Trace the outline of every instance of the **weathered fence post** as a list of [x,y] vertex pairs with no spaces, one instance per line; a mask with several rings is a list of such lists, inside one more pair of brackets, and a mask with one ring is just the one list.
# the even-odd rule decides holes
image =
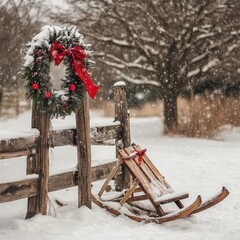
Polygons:
[[49,133],[50,119],[50,115],[47,114],[43,112],[40,112],[40,116],[39,129],[40,133],[39,146],[39,188],[38,192],[39,196],[39,212],[44,215],[46,215],[48,210],[48,190],[49,170],[49,143],[48,139]]
[[[39,150],[37,147],[36,149],[32,150],[31,155],[28,155],[27,158],[26,174],[38,174],[39,172],[39,162],[38,160]],[[29,197],[28,200],[27,211],[26,218],[30,218],[34,216],[35,214],[39,213],[39,209],[38,198],[37,196],[35,197]],[[39,113],[35,104],[32,108],[32,112],[31,127],[39,129]],[[37,144],[38,146],[38,141]]]
[[36,147],[35,152],[31,152],[33,153],[27,157],[27,174],[31,174],[35,173],[39,175],[37,196],[28,198],[28,206],[26,218],[30,218],[39,213],[46,215],[48,206],[48,189],[49,167],[49,151],[48,140],[50,120],[50,116],[40,111],[38,111],[36,105],[32,109],[32,128],[36,128],[40,131],[40,135],[38,139]]
[[91,152],[90,133],[90,129],[89,106],[89,98],[87,92],[84,92],[84,96],[82,100],[76,115],[77,140],[77,147],[78,169],[78,208],[84,205],[91,209]]
[[[121,123],[122,130],[121,132],[121,136],[123,147],[128,147],[131,145],[130,126],[130,113],[128,107],[127,99],[126,94],[126,87],[124,82],[121,81],[114,84],[114,92],[115,112],[115,121],[120,121]],[[130,181],[130,174],[128,170],[123,166],[122,169],[122,176],[121,181],[117,180],[116,184],[117,184],[116,188],[120,190],[122,188],[121,185],[124,187],[124,186],[128,186]],[[118,147],[118,141],[116,141],[116,150]]]

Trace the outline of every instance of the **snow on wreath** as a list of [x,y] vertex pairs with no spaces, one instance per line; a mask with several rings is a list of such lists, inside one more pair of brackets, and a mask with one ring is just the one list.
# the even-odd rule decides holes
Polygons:
[[[36,105],[41,110],[54,117],[64,117],[76,111],[83,96],[83,91],[87,91],[91,98],[94,98],[98,91],[99,87],[94,84],[89,74],[89,71],[94,64],[92,57],[92,51],[90,51],[90,45],[83,42],[83,35],[79,33],[75,26],[62,28],[55,26],[44,26],[41,31],[33,38],[31,42],[27,44],[27,52],[24,58],[25,61],[21,70],[22,77],[26,80],[26,96],[31,99],[33,99],[33,104]],[[51,61],[53,60],[57,66],[63,61],[66,68],[65,78],[61,81],[61,91],[54,91],[52,81],[51,83],[50,68]]]

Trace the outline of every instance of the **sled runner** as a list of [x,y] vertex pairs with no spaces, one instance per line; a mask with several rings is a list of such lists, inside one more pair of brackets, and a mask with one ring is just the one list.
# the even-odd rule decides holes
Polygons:
[[[117,216],[123,214],[132,219],[139,222],[143,221],[148,222],[162,223],[186,217],[192,214],[200,212],[217,204],[227,197],[229,193],[227,189],[224,186],[221,191],[213,197],[202,203],[201,196],[198,196],[192,204],[185,206],[182,202],[182,200],[189,197],[189,193],[178,193],[174,191],[165,178],[158,170],[151,161],[146,154],[146,149],[142,149],[138,146],[132,143],[132,147],[128,147],[123,149],[119,149],[119,159],[101,188],[97,196],[92,196],[92,201],[99,206],[106,209],[108,211]],[[121,192],[108,191],[110,182],[117,173],[122,164],[124,164],[130,172],[133,180],[129,188],[124,190]],[[177,206],[178,210],[170,211],[164,210],[163,205],[168,203],[173,203]]]

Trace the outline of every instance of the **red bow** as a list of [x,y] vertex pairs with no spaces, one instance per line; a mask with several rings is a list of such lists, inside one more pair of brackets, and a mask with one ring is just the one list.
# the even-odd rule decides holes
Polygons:
[[84,51],[80,46],[76,46],[71,48],[65,49],[63,45],[57,41],[56,41],[52,43],[51,50],[50,49],[51,55],[57,66],[58,65],[62,62],[63,58],[64,60],[65,55],[71,56],[73,61],[72,62],[75,69],[76,73],[78,76],[82,81],[83,82],[86,89],[91,98],[95,97],[99,89],[99,87],[94,84],[88,73],[85,65],[83,61],[86,57],[86,53]]
[[143,156],[147,150],[148,149],[143,149],[139,151],[137,149],[136,151],[137,153],[136,154],[138,157],[138,165],[141,165],[143,158]]
[[130,155],[126,157],[122,157],[122,159],[123,161],[128,160],[136,156],[138,156],[138,165],[140,166],[142,162],[143,158],[143,156],[147,150],[148,149],[143,149],[141,150],[135,150],[134,154],[132,155]]

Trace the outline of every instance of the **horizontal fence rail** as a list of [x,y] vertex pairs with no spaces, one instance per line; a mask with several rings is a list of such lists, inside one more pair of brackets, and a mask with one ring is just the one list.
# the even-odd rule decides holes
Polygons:
[[[36,148],[36,144],[38,136],[34,135],[30,136],[16,138],[12,138],[5,140],[0,140],[0,160],[2,159],[18,157],[28,155],[31,153],[31,149]],[[90,140],[92,144],[104,144],[104,142],[109,140],[120,139],[121,130],[121,126],[120,122],[111,123],[104,125],[91,127],[90,134]],[[76,129],[64,129],[60,130],[54,130],[50,131],[49,136],[49,147],[56,147],[70,145],[76,146],[76,141],[77,133]]]
[[[25,179],[17,181],[13,181],[8,183],[0,183],[0,203],[3,203],[17,200],[30,197],[33,197],[37,195],[38,183],[38,175],[36,174],[30,175]],[[66,172],[62,172],[58,174],[52,175],[49,176],[49,185],[48,192],[51,192],[68,188],[73,187],[78,185],[78,171],[76,170]],[[92,181],[102,180],[107,177],[111,170],[117,161],[113,161],[108,163],[97,166],[92,167]]]

